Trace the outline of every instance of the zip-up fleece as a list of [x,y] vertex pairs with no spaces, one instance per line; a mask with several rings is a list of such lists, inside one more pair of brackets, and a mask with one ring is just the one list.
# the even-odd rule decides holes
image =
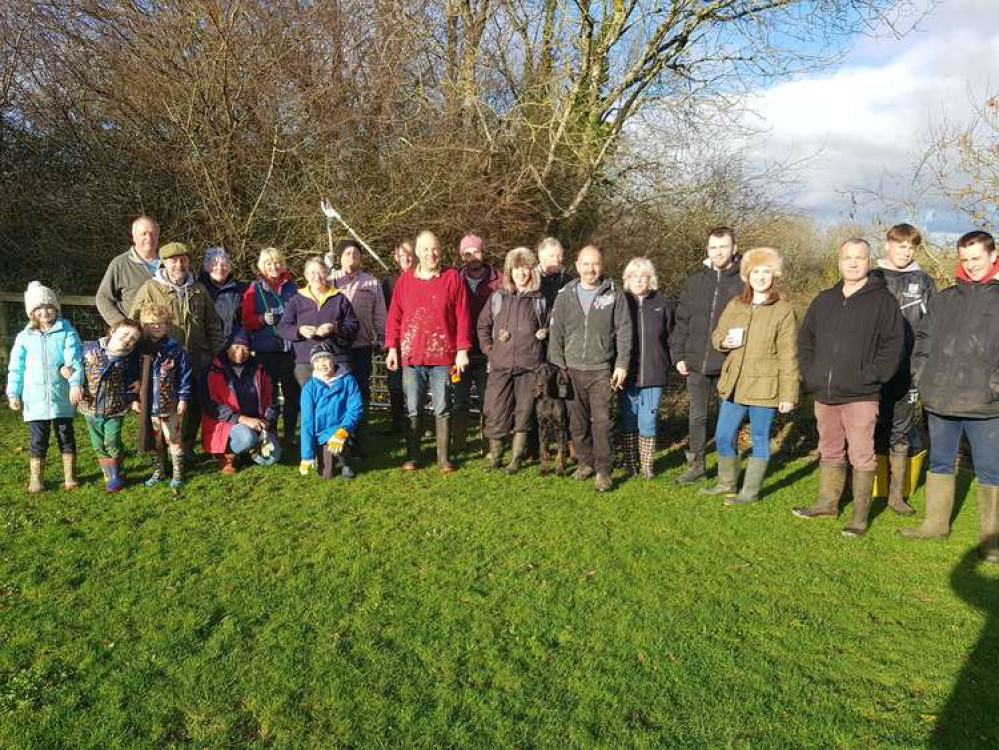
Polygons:
[[956,285],[943,290],[929,304],[927,314],[917,329],[915,348],[912,357],[913,376],[926,410],[939,415],[971,419],[999,417],[999,278],[977,283],[958,278]]
[[338,366],[331,381],[326,382],[314,376],[307,381],[301,392],[301,460],[306,461],[314,460],[316,447],[327,442],[341,426],[354,435],[363,415],[363,404],[359,387],[354,376]]
[[[277,328],[281,336],[293,344],[297,364],[309,364],[312,350],[317,344],[321,344],[332,353],[337,361],[346,361],[349,357],[349,352],[360,327],[360,323],[348,299],[338,289],[330,287],[321,298],[316,299],[307,286],[299,289],[298,293],[289,301]],[[298,331],[300,327],[308,325],[317,327],[327,323],[334,323],[334,332],[325,339],[303,339]]]
[[[32,326],[28,326],[17,335],[11,349],[8,368],[7,397],[22,400],[22,416],[25,421],[47,420],[73,417],[76,411],[69,398],[69,390],[72,385],[80,386],[83,382],[82,354],[82,343],[74,327],[66,320],[59,317],[48,331],[44,332]],[[68,381],[58,372],[64,364],[75,371]]]
[[667,374],[672,368],[668,340],[674,324],[673,306],[656,291],[651,291],[643,298],[638,298],[629,292],[625,294],[632,320],[633,332],[631,358],[625,385],[629,387],[663,387],[666,383]]
[[895,269],[885,259],[878,261],[878,268],[871,274],[883,276],[888,289],[898,302],[902,313],[905,332],[905,364],[913,349],[915,337],[915,330],[927,311],[929,302],[937,293],[936,284],[930,275],[921,269],[917,262],[913,260],[905,269]]
[[557,367],[581,370],[627,369],[631,356],[633,330],[631,317],[624,295],[609,278],[599,282],[589,313],[585,314],[578,300],[576,288],[581,282],[575,278],[558,292],[550,320],[548,360]]
[[[544,361],[544,341],[537,338],[536,333],[544,325],[545,311],[541,291],[514,294],[499,288],[481,311],[477,325],[478,342],[484,355],[489,358],[489,371],[506,370],[522,371],[531,370]],[[502,329],[510,335],[503,341],[499,334]],[[497,310],[494,316],[494,306]]]
[[904,336],[902,317],[898,303],[888,290],[883,278],[878,275],[869,275],[864,286],[848,298],[843,295],[843,281],[822,292],[809,305],[798,336],[798,358],[801,375],[806,387],[820,403],[832,405],[864,401],[878,401],[881,387],[895,375],[902,357]]
[[719,375],[725,356],[711,346],[710,339],[718,320],[729,301],[739,295],[745,287],[740,275],[740,256],[736,255],[730,267],[722,271],[715,270],[710,261],[706,259],[702,267],[689,276],[685,281],[675,316],[675,325],[669,342],[673,363],[685,362],[689,370],[705,375]]
[[150,266],[141,258],[133,247],[113,258],[107,268],[97,291],[95,299],[98,310],[104,320],[111,325],[130,315],[133,308],[133,300],[139,289],[154,276],[154,272],[150,270]]
[[131,385],[139,379],[138,356],[135,349],[124,356],[112,356],[107,349],[107,337],[98,341],[85,343],[83,351],[84,385],[84,395],[79,407],[82,413],[98,417],[112,417],[125,415],[135,395],[131,390]]

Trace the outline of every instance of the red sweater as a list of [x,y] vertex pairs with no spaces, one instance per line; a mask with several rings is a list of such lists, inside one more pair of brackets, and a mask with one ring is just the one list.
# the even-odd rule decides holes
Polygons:
[[400,350],[400,363],[409,366],[427,366],[452,365],[458,349],[469,350],[472,346],[472,330],[467,290],[464,281],[455,269],[446,269],[433,279],[419,279],[410,271],[400,277],[394,288],[386,322],[385,349],[396,348]]

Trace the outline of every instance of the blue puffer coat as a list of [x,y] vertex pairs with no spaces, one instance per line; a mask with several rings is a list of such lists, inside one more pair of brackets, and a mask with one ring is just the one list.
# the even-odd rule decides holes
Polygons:
[[[11,352],[8,373],[7,397],[20,399],[23,404],[22,413],[25,421],[47,420],[61,418],[73,418],[76,408],[70,403],[69,390],[71,385],[81,386],[83,382],[82,342],[75,328],[63,318],[58,318],[50,330],[43,332],[32,326],[28,326],[17,335]],[[68,381],[58,372],[63,365],[73,368],[73,374]]]
[[359,387],[353,375],[338,366],[331,383],[326,383],[315,377],[311,377],[301,391],[301,461],[314,461],[316,448],[329,440],[340,427],[344,428],[353,435],[363,415],[363,404]]

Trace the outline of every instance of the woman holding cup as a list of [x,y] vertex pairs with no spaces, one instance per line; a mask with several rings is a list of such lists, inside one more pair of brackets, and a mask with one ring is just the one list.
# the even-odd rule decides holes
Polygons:
[[[780,296],[776,282],[782,273],[782,259],[774,248],[763,247],[750,250],[742,259],[740,274],[746,285],[741,295],[731,300],[722,313],[711,340],[715,349],[728,353],[717,385],[721,403],[715,435],[718,457],[718,483],[701,491],[707,494],[723,494],[727,505],[751,503],[757,500],[770,455],[769,443],[772,426],[776,413],[789,413],[797,403],[799,378],[796,347],[797,327],[792,306]],[[748,414],[753,447],[742,488],[737,495],[740,461],[736,443],[739,429]]]

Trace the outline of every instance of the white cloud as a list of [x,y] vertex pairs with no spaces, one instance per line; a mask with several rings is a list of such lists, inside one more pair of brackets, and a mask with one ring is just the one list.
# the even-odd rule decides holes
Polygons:
[[807,169],[802,190],[796,199],[800,208],[823,218],[837,218],[848,208],[843,193],[850,190],[896,192],[906,191],[909,172],[936,127],[968,121],[973,111],[973,96],[982,99],[986,91],[999,87],[999,31],[994,23],[996,0],[954,0],[944,2],[911,33],[901,39],[863,40],[835,72],[781,84],[761,92],[751,105],[764,132],[752,143],[759,160],[771,162],[818,153]]

